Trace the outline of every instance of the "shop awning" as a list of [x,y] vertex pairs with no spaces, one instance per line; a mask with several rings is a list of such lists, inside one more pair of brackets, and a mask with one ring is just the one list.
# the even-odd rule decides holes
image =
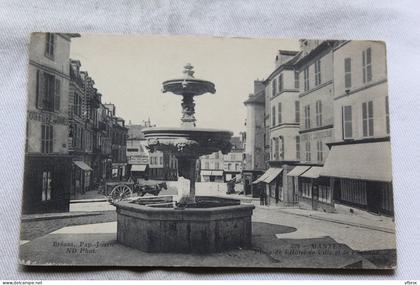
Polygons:
[[269,183],[270,183],[284,170],[281,168],[269,168],[265,173],[252,183],[252,184],[256,184],[260,182]]
[[85,171],[92,171],[93,169],[88,165],[84,162],[82,161],[73,161],[74,164],[82,170]]
[[131,166],[131,171],[134,172],[145,172],[147,168],[147,164],[135,164]]
[[209,175],[211,175],[211,171],[209,170],[201,170],[201,175],[211,176]]
[[287,176],[299,176],[310,168],[310,166],[298,166],[294,167],[288,174],[287,172]]
[[314,166],[313,165],[310,169],[302,174],[301,177],[311,178],[315,179],[319,177],[320,175],[321,170],[322,172],[322,167]]
[[212,172],[211,170],[211,175],[214,176],[223,176],[223,170],[213,170]]
[[354,179],[377,181],[390,182],[392,181],[391,161],[391,154],[390,141],[384,142],[364,143],[339,145],[332,146],[332,147],[320,175],[325,176]]

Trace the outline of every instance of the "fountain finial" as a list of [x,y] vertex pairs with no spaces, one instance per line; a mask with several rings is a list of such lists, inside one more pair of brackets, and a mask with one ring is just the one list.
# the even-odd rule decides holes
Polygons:
[[193,70],[194,67],[189,63],[187,63],[184,67],[183,73],[185,74],[185,78],[194,78],[193,74],[196,72],[194,71]]

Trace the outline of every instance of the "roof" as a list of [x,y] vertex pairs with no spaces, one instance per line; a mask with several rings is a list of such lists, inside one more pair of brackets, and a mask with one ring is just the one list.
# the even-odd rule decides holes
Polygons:
[[251,94],[250,94],[248,98],[244,103],[245,105],[250,104],[259,104],[264,105],[265,103],[265,92],[263,91],[256,94],[257,95]]
[[266,83],[272,79],[272,78],[283,70],[286,69],[293,69],[295,68],[294,65],[296,62],[300,57],[302,53],[303,52],[296,52],[295,56],[290,59],[286,62],[280,65],[269,75],[265,81],[265,83]]
[[333,145],[330,151],[323,168],[320,173],[321,176],[326,176],[344,178],[363,180],[392,182],[391,157],[391,149],[389,141],[384,141],[382,142],[361,143],[341,145]]

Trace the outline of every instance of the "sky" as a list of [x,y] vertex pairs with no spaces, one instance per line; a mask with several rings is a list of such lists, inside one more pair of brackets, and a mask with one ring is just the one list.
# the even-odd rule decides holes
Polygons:
[[181,109],[181,97],[170,93],[161,93],[162,82],[170,79],[181,78],[183,69],[186,63],[191,63],[194,67],[196,78],[212,81],[216,88],[216,93],[195,97],[197,127],[223,129],[233,131],[236,136],[245,129],[246,109],[243,103],[252,92],[254,80],[266,78],[274,69],[274,61],[278,50],[298,50],[298,40],[230,38],[195,36],[158,36],[82,34],[80,38],[73,38],[71,46],[71,58],[81,60],[81,70],[87,71],[95,82],[95,86],[102,95],[102,103],[115,103],[117,116],[124,118],[126,123],[141,124],[150,117],[151,123],[161,127],[180,127]]

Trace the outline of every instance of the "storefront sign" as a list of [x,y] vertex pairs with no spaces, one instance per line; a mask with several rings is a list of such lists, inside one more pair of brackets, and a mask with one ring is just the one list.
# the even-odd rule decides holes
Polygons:
[[60,116],[54,113],[46,113],[34,111],[29,111],[28,114],[28,120],[41,121],[39,122],[50,124],[54,124],[67,125],[68,121],[66,117]]

